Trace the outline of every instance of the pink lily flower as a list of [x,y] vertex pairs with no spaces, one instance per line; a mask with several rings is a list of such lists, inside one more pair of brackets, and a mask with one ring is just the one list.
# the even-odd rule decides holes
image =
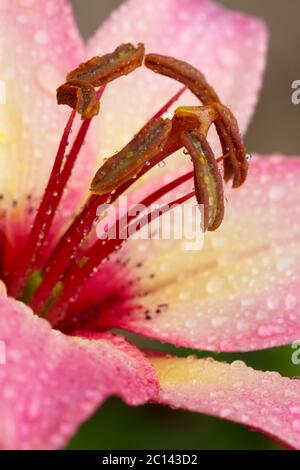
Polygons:
[[[0,363],[0,449],[51,449],[63,447],[78,428],[111,395],[117,395],[130,405],[141,405],[149,401],[229,419],[259,430],[294,448],[300,448],[300,381],[282,377],[278,373],[253,370],[240,361],[229,364],[208,359],[170,357],[139,350],[120,335],[109,333],[114,327],[180,346],[211,351],[250,351],[287,344],[300,338],[299,281],[300,277],[298,235],[300,159],[281,156],[252,157],[248,180],[240,190],[227,188],[226,220],[217,231],[206,234],[204,250],[184,252],[180,241],[130,240],[86,280],[79,292],[76,276],[59,283],[58,302],[47,306],[51,313],[45,318],[38,316],[38,298],[20,301],[17,288],[27,255],[34,253],[33,266],[40,269],[59,244],[68,252],[68,241],[64,233],[80,207],[97,166],[96,157],[109,156],[124,146],[132,136],[178,89],[178,84],[141,68],[129,76],[109,84],[102,97],[100,115],[94,119],[86,137],[87,120],[83,122],[77,150],[86,139],[57,211],[54,199],[63,188],[50,179],[49,204],[41,209],[41,217],[56,215],[45,242],[30,247],[31,226],[52,167],[55,155],[68,114],[67,108],[56,105],[55,91],[69,71],[91,56],[106,53],[123,42],[144,43],[148,51],[179,57],[201,68],[224,102],[232,108],[244,133],[252,115],[261,84],[266,54],[268,34],[262,21],[226,10],[210,0],[128,0],[106,21],[86,45],[82,44],[70,7],[65,1],[0,0],[0,39],[1,80],[6,84],[6,105],[0,105],[1,193],[1,225],[0,338],[5,357]],[[137,186],[138,197],[158,187],[162,180],[153,183],[148,175],[143,185]],[[29,271],[29,292],[40,283],[39,270]],[[166,168],[178,173],[178,161],[171,159]],[[69,322],[59,322],[60,315],[67,308]],[[187,92],[177,102],[187,105]],[[63,261],[54,257],[54,267]],[[166,167],[153,174],[165,174]],[[42,279],[39,289],[47,289]],[[74,286],[74,299],[69,293]],[[68,128],[61,142],[68,137]]]

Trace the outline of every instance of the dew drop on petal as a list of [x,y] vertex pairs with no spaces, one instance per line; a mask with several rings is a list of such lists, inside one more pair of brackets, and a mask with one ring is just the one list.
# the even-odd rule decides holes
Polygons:
[[37,30],[34,34],[34,38],[37,43],[42,45],[47,43],[49,38],[47,32],[44,30]]
[[243,361],[239,360],[236,360],[231,363],[231,367],[238,368],[242,368],[246,367],[246,365]]
[[223,408],[225,409],[221,409],[220,414],[221,418],[225,418],[231,415],[233,411],[231,408]]
[[213,294],[217,292],[220,288],[221,289],[224,283],[223,279],[219,277],[211,277],[206,284],[206,289],[209,294]]
[[239,61],[239,57],[236,52],[233,49],[229,48],[220,48],[219,52],[218,54],[220,63],[225,66],[228,67],[236,66],[237,65]]
[[290,406],[289,411],[290,409],[291,413],[300,415],[300,406],[292,405],[294,406]]
[[276,336],[284,332],[284,328],[279,326],[273,325],[263,325],[259,327],[258,331],[258,335],[262,337],[269,337]]
[[19,0],[19,4],[24,7],[32,7],[34,4],[36,0]]
[[298,303],[298,300],[296,296],[292,294],[288,294],[285,299],[285,305],[287,309],[292,309],[296,307]]
[[216,317],[212,318],[211,323],[211,325],[215,328],[221,327],[225,322],[226,321],[226,317],[223,317],[219,316],[221,317]]
[[277,262],[276,266],[278,271],[280,272],[284,272],[293,266],[293,259],[290,257],[282,256]]
[[300,432],[300,419],[297,419],[293,421],[292,425],[293,429],[297,432]]
[[274,310],[278,308],[279,306],[279,299],[276,297],[272,296],[267,299],[267,305],[270,310]]
[[282,199],[284,195],[284,190],[282,187],[278,186],[273,186],[269,191],[269,198],[273,201],[278,201]]

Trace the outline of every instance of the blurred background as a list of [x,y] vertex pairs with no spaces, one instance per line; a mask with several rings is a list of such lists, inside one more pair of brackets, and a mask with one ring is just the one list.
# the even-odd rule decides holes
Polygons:
[[[197,414],[150,405],[136,408],[129,408],[116,398],[111,398],[88,423],[84,424],[68,446],[69,449],[278,449],[281,447],[261,434],[252,432],[240,425]],[[218,2],[230,8],[261,17],[265,20],[271,33],[271,38],[268,62],[260,103],[246,138],[246,144],[249,152],[271,153],[279,151],[285,154],[294,155],[300,154],[299,128],[300,106],[293,105],[291,101],[291,85],[294,80],[300,80],[299,52],[300,38],[299,18],[300,12],[300,0],[289,0],[285,2],[281,0],[221,0]],[[260,352],[244,354],[215,354],[216,359],[230,361],[241,358],[250,366],[264,370],[276,370],[283,374],[291,377],[300,375],[300,366],[293,365],[291,361],[292,347],[285,347]],[[85,39],[89,37],[114,8],[120,4],[122,0],[72,0],[80,30]],[[133,342],[144,347],[162,349],[161,345],[154,341],[141,340],[136,336],[130,334],[129,339]],[[192,351],[163,346],[164,350],[183,355],[189,355]],[[197,353],[201,358],[209,354]]]

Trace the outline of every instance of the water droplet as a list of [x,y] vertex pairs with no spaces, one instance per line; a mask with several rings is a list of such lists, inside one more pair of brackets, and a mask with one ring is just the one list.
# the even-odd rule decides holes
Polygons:
[[285,301],[285,305],[287,309],[292,309],[296,307],[298,303],[298,300],[296,296],[292,294],[288,294],[286,297]]
[[276,266],[278,271],[280,272],[284,272],[288,269],[291,268],[294,262],[292,258],[290,257],[282,256],[277,262]]
[[220,414],[221,417],[224,418],[225,418],[232,414],[233,410],[230,408],[223,408],[225,409],[221,409]]
[[292,426],[295,431],[300,432],[300,419],[297,419],[293,421]]
[[184,291],[180,292],[178,297],[180,301],[184,301],[190,298],[191,294],[189,291]]
[[239,360],[236,360],[232,362],[231,365],[232,367],[237,368],[241,368],[241,367],[245,368],[246,366],[246,365],[243,361]]
[[45,12],[47,16],[52,16],[56,14],[58,12],[59,6],[56,2],[52,1],[48,1],[45,6]]
[[39,416],[40,408],[40,400],[36,397],[31,397],[29,405],[27,407],[27,411],[29,419],[35,419]]
[[279,299],[275,297],[272,296],[267,299],[267,305],[269,309],[274,310],[278,308],[279,306]]
[[267,337],[276,336],[281,333],[285,332],[284,331],[283,327],[278,326],[274,325],[263,325],[259,327],[258,331],[258,335],[262,337]]
[[221,289],[224,283],[223,279],[219,277],[211,277],[213,278],[209,279],[206,285],[206,289],[209,294],[213,294],[217,292],[220,288]]
[[158,164],[159,167],[161,168],[165,167],[166,164],[164,160],[162,162],[161,160]]
[[243,320],[239,320],[237,324],[237,330],[240,331],[246,331],[249,327],[249,323],[246,321],[242,319]]
[[219,317],[214,317],[211,321],[211,325],[215,328],[221,327],[226,321],[226,317],[221,317],[221,316]]
[[289,408],[291,412],[291,413],[295,414],[299,414],[300,416],[300,406],[297,406],[293,405],[295,406],[290,406]]
[[243,307],[247,307],[253,305],[255,302],[255,300],[251,298],[244,298],[242,299],[241,300],[241,306]]
[[284,195],[284,191],[283,187],[277,186],[273,186],[269,191],[269,198],[273,201],[278,201],[282,199]]
[[230,48],[220,48],[218,56],[221,63],[223,65],[227,67],[231,67],[237,65],[239,62],[239,57],[235,50],[234,50]]
[[34,34],[34,38],[37,43],[43,45],[47,43],[49,38],[47,32],[44,30],[37,30]]
[[35,1],[36,0],[19,0],[19,4],[24,7],[30,7],[34,5]]

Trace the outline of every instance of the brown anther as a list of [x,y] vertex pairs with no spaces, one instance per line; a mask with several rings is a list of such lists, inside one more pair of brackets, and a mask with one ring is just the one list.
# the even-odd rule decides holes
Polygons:
[[201,101],[202,106],[184,106],[177,108],[172,120],[166,119],[156,116],[147,123],[122,150],[107,159],[97,172],[91,184],[91,192],[99,195],[111,193],[124,184],[129,183],[144,172],[147,164],[151,167],[184,146],[192,159],[194,167],[195,191],[198,202],[204,205],[204,230],[215,230],[220,224],[224,215],[224,197],[222,179],[212,150],[207,140],[207,133],[213,123],[215,127],[223,150],[224,180],[226,181],[233,177],[233,187],[239,187],[246,179],[248,167],[245,148],[240,135],[237,122],[230,109],[223,105],[214,89],[208,84],[203,74],[192,65],[174,58],[157,54],[145,55],[144,44],[138,44],[137,48],[130,44],[122,44],[109,54],[95,57],[80,65],[67,75],[66,83],[57,89],[57,99],[59,104],[66,104],[73,108],[85,118],[91,118],[99,112],[99,104],[95,88],[104,85],[120,76],[128,74],[144,63],[151,70],[179,81]]
[[90,118],[99,113],[99,104],[96,103],[96,97],[94,88],[107,84],[117,78],[130,73],[142,65],[145,52],[143,43],[135,47],[130,43],[120,45],[111,53],[101,56],[95,56],[86,62],[81,64],[74,70],[69,73],[66,78],[66,83],[57,89],[57,100],[58,104],[66,104],[75,109],[82,115],[82,118]]
[[67,75],[66,80],[69,81],[74,79],[87,81],[95,87],[101,86],[121,76],[126,75],[142,65],[144,57],[145,51],[143,43],[135,47],[130,43],[126,44],[122,44],[119,46],[111,53],[106,54],[102,56],[95,56],[86,62],[81,64],[74,70]]
[[181,138],[184,145],[191,157],[194,165],[194,173],[195,193],[198,203],[203,205],[203,227],[204,231],[208,230],[213,231],[219,227],[224,217],[224,197],[222,179],[217,163],[211,148],[204,134],[199,128],[190,132],[184,131],[181,134]]
[[[144,62],[145,66],[157,73],[167,76],[176,80],[183,84],[205,105],[222,104],[216,92],[207,82],[203,74],[197,69],[191,65],[185,62],[172,57],[155,54],[146,54]],[[233,177],[233,187],[239,187],[245,180],[245,176],[247,172],[247,163],[245,155],[242,152],[242,144],[237,144],[236,137],[241,142],[238,130],[233,132],[228,127],[229,121],[225,122],[224,114],[220,114],[220,119],[214,122],[222,146],[223,154],[227,154],[230,156],[224,160],[224,178],[227,181]]]
[[65,104],[76,110],[82,117],[82,119],[91,118],[98,114],[100,106],[98,101],[96,98],[96,93],[94,87],[85,81],[76,80],[72,80],[60,86],[57,90],[57,100],[58,104]]
[[[230,141],[229,149],[229,158],[230,156],[230,149],[234,148],[231,160],[225,159],[224,162],[224,177],[226,182],[231,176],[231,169],[234,165],[237,171],[233,171],[234,178],[233,183],[234,188],[241,186],[246,181],[249,166],[246,155],[246,150],[239,131],[237,120],[229,108],[223,105],[216,103],[213,107],[218,111],[220,119],[225,129]],[[227,161],[232,162],[228,168]]]
[[172,125],[170,120],[160,118],[152,120],[147,124],[141,130],[121,151],[111,157],[100,167],[92,181],[90,191],[96,194],[105,194],[115,190],[122,184],[133,177],[137,176],[147,162],[149,162],[158,154],[162,151],[168,139]]

